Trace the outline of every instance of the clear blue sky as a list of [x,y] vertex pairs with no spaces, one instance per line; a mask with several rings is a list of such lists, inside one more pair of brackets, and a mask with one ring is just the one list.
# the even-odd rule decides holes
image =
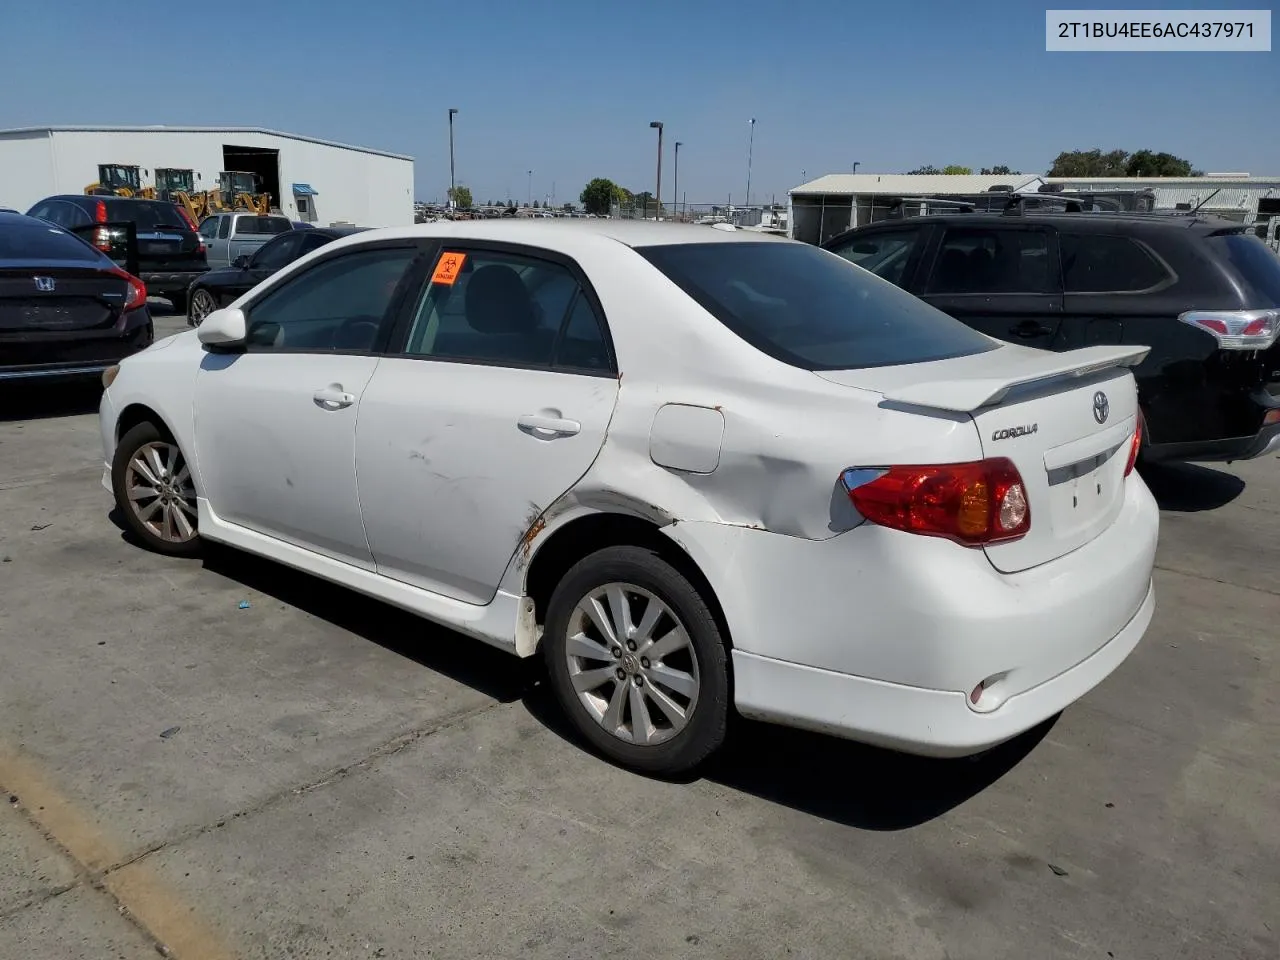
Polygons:
[[[901,172],[923,164],[1007,165],[1043,173],[1059,150],[1092,147],[1167,150],[1206,170],[1280,175],[1280,54],[1051,54],[1044,52],[1044,4],[1003,0],[866,3],[832,0],[647,0],[638,4],[605,0],[365,0],[262,0],[227,4],[23,2],[6,4],[0,67],[0,126],[97,123],[259,125],[414,155],[419,199],[441,197],[448,184],[447,107],[456,107],[458,177],[480,200],[525,197],[532,168],[534,198],[575,199],[588,178],[605,175],[636,191],[653,188],[656,151],[651,119],[666,123],[663,199],[671,192],[671,141],[682,140],[679,187],[690,203],[743,199],[750,118],[757,117],[751,194],[757,201],[828,171]],[[1202,0],[1193,8],[1230,7]]]

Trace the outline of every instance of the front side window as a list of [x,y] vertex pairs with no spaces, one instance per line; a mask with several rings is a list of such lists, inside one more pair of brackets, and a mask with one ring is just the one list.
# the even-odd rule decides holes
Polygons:
[[1107,293],[1147,291],[1173,279],[1172,274],[1145,246],[1132,238],[1060,232],[1059,239],[1065,293]]
[[219,223],[221,218],[212,217],[206,219],[200,224],[198,232],[206,240],[215,238],[217,232]]
[[412,247],[355,251],[311,266],[270,290],[248,309],[246,344],[253,351],[324,351],[361,353],[373,350],[391,323],[390,313],[395,293],[417,252]]
[[254,253],[251,265],[255,269],[275,271],[280,269],[297,258],[301,240],[301,234],[292,233],[287,235],[281,236],[267,242]]
[[745,241],[679,244],[635,248],[638,253],[741,338],[775,359],[807,370],[837,370],[925,362],[975,354],[995,349],[996,343],[903,290],[850,264],[840,257],[807,244]]
[[217,239],[225,239],[229,236],[231,223],[231,217],[224,216],[219,218],[217,230]]
[[449,248],[442,252],[416,311],[405,349],[407,355],[437,359],[460,360],[519,366],[572,368],[587,371],[606,371],[611,365],[600,322],[588,297],[568,268],[552,261],[511,254]]
[[914,229],[849,237],[837,244],[830,245],[827,249],[857,265],[901,287],[905,278],[905,269],[917,246],[921,231]]
[[930,294],[1039,294],[1057,292],[1056,270],[1049,260],[1049,234],[1042,230],[1022,230],[994,227],[962,227],[948,226],[944,235],[927,288]]

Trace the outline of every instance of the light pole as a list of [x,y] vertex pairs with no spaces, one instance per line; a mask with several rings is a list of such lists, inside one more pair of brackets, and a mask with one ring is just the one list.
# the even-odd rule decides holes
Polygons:
[[528,170],[528,190],[526,207],[532,207],[532,170]]
[[852,165],[853,174],[857,174],[857,169],[861,162],[854,161]]
[[450,184],[449,201],[452,208],[456,203],[455,161],[454,146],[454,116],[459,112],[457,108],[448,108],[449,132],[450,156]]
[[[649,124],[650,128],[654,128],[658,131],[657,146],[657,168],[655,197],[657,201],[658,208],[655,214],[655,220],[660,213],[661,205],[660,199],[661,193],[661,172],[662,160],[663,122],[658,121],[654,121]],[[647,220],[647,208],[644,215]]]
[[679,150],[682,143],[677,140],[674,145],[673,182],[673,203],[675,206],[677,216],[679,216],[678,166],[678,162]]
[[754,128],[757,121],[754,117],[749,120],[750,125],[749,146],[747,170],[747,178],[745,206],[750,207],[750,196],[751,174],[754,136]]

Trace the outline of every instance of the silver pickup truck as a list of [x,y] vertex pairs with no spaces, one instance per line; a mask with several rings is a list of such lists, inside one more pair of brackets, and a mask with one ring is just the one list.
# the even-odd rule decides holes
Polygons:
[[286,217],[279,215],[261,215],[245,212],[214,213],[201,221],[198,231],[206,247],[208,264],[211,269],[232,266],[239,255],[249,257],[261,246],[273,237],[293,229],[292,222]]

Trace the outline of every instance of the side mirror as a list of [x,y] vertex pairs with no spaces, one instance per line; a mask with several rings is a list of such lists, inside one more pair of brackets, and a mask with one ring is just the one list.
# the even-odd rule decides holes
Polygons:
[[213,311],[205,317],[198,327],[198,338],[201,343],[211,347],[231,347],[243,344],[246,337],[246,319],[242,310],[231,306]]
[[250,264],[250,255],[243,254],[236,257],[232,262],[232,266],[238,269],[244,270],[249,268]]

